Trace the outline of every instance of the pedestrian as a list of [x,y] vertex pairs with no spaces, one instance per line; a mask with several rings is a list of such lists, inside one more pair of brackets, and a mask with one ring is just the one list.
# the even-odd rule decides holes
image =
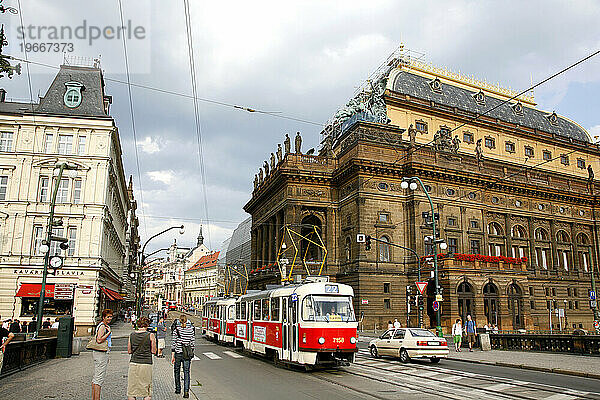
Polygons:
[[21,327],[20,323],[18,319],[15,319],[10,325],[9,331],[13,333],[20,333],[21,331]]
[[21,326],[21,332],[23,333],[27,333],[28,324],[27,321],[22,321]]
[[497,324],[494,324],[492,328],[492,333],[497,334],[499,333],[499,329]]
[[180,324],[176,325],[172,340],[172,344],[171,348],[172,352],[171,362],[174,366],[175,394],[181,394],[181,379],[180,375],[181,365],[183,365],[184,379],[184,391],[183,398],[189,398],[190,376],[190,366],[193,355],[193,351],[195,346],[195,329],[192,323],[188,320],[186,315],[182,314],[179,319]]
[[57,316],[54,323],[52,323],[51,328],[54,329],[58,329],[59,327],[59,319]]
[[50,318],[47,318],[42,324],[42,328],[45,329],[49,329],[51,326]]
[[152,396],[152,355],[156,353],[156,345],[154,333],[146,331],[150,323],[149,319],[145,317],[141,317],[137,322],[137,327],[136,331],[130,334],[128,342],[128,353],[131,355],[128,372],[128,377],[127,394],[128,400],[134,400],[138,397],[142,397],[146,400],[150,400]]
[[113,313],[111,309],[105,309],[102,313],[102,321],[97,325],[95,337],[98,344],[102,343],[106,341],[108,346],[108,351],[104,352],[105,351],[92,350],[92,354],[94,362],[94,374],[92,382],[92,400],[100,400],[101,390],[102,385],[106,376],[106,373],[109,361],[109,354],[112,343],[112,332],[109,325],[113,317]]
[[161,316],[157,325],[157,329],[158,349],[158,357],[162,358],[164,357],[163,352],[163,351],[165,347],[165,343],[167,328],[163,317]]
[[28,333],[35,333],[37,329],[37,323],[36,316],[33,316],[32,321],[29,323],[28,328]]
[[3,359],[6,346],[15,336],[14,333],[11,332],[7,329],[2,326],[1,328],[0,326],[0,372],[1,372],[3,364]]
[[462,322],[460,318],[457,318],[455,322],[452,327],[452,334],[456,352],[460,352],[461,350],[462,336]]
[[132,312],[131,317],[131,322],[134,329],[136,328],[136,323],[137,317],[135,313],[136,312]]
[[394,328],[394,326],[391,320],[389,320],[388,323],[388,328],[386,329],[390,330]]
[[471,315],[467,315],[467,320],[465,324],[465,330],[467,335],[467,339],[469,346],[469,351],[472,352],[473,350],[473,345],[475,341],[477,334],[477,327],[475,321],[473,321]]
[[399,319],[395,319],[393,325],[394,328],[396,329],[401,328],[401,323],[397,320]]

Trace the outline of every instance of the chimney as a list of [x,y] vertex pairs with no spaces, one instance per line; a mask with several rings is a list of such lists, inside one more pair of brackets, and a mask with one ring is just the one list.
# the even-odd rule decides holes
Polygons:
[[0,102],[5,102],[6,94],[6,90],[4,88],[0,88]]

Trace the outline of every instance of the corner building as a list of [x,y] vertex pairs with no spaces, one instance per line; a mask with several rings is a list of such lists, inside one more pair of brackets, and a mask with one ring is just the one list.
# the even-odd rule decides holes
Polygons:
[[[564,117],[537,108],[532,96],[524,95],[505,104],[499,105],[517,94],[512,91],[422,63],[401,55],[376,72],[369,89],[361,92],[326,125],[319,155],[288,153],[255,189],[244,209],[252,215],[252,268],[249,288],[259,288],[280,281],[277,269],[260,267],[276,262],[284,224],[318,225],[327,249],[324,274],[354,287],[356,316],[364,314],[364,329],[383,328],[393,317],[416,326],[416,306],[408,312],[406,287],[417,281],[417,264],[410,252],[374,241],[370,252],[355,240],[359,232],[415,250],[422,257],[433,252],[425,237],[432,234],[422,215],[432,210],[423,190],[401,189],[402,177],[420,176],[432,198],[441,238],[449,245],[439,264],[443,300],[441,304],[443,329],[447,333],[455,319],[471,313],[481,327],[487,322],[497,324],[501,330],[558,330],[559,322],[553,310],[564,309],[563,327],[592,329],[593,314],[588,297],[593,272],[598,280],[597,185],[592,166],[598,166],[600,149],[580,125]],[[426,327],[435,327],[433,278],[429,280],[422,318]],[[425,258],[421,268],[422,280],[428,280],[434,265]],[[307,261],[316,261],[323,254],[309,249]]]

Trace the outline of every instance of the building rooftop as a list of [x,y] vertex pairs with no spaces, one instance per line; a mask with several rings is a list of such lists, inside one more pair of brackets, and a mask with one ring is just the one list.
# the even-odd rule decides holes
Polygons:
[[202,257],[193,265],[186,272],[210,267],[214,267],[217,265],[217,261],[219,257],[220,252],[218,251],[211,254]]

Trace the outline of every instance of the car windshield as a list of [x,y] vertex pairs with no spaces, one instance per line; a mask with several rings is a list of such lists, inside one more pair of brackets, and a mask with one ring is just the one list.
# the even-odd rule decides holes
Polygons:
[[304,298],[302,310],[303,310],[302,317],[304,321],[346,322],[351,321],[355,321],[354,313],[350,297],[342,296],[329,296],[309,295]]
[[428,330],[424,329],[410,329],[410,332],[413,337],[436,337],[433,333]]

